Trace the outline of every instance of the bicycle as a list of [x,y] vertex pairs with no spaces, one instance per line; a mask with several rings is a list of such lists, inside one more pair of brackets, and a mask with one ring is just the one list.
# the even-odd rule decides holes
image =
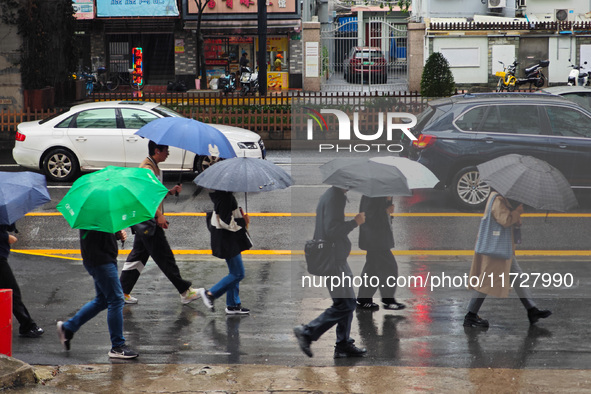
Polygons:
[[143,90],[144,84],[142,79],[140,84],[136,82],[139,78],[139,74],[134,71],[134,69],[129,69],[128,72],[112,72],[108,74],[106,80],[105,84],[106,88],[110,91],[114,91],[118,88],[120,84],[128,85],[134,90],[138,91]]

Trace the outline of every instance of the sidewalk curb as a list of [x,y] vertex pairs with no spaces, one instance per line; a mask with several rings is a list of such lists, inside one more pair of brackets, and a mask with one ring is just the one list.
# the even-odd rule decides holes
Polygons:
[[34,384],[36,380],[34,368],[30,365],[14,358],[1,354],[0,355],[0,390],[22,386],[29,384]]

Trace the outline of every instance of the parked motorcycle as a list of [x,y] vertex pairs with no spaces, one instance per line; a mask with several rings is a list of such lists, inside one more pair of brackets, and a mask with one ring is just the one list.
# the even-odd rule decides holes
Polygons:
[[[584,69],[587,62],[584,62],[584,65],[575,66],[571,64],[572,69],[569,73],[567,84],[569,86],[586,86],[588,83],[588,72],[583,72],[580,70]],[[570,58],[569,61],[570,63]]]
[[549,65],[549,60],[540,61],[524,70],[525,74],[525,78],[516,78],[516,67],[519,63],[515,61],[510,65],[506,67],[503,62],[499,62],[504,66],[504,72],[497,72],[495,75],[500,77],[497,87],[497,92],[503,91],[503,89],[507,89],[509,91],[513,91],[517,87],[525,84],[529,84],[531,89],[532,85],[539,88],[545,85],[546,78],[541,70]]
[[235,73],[231,72],[233,73],[228,73],[220,76],[218,82],[218,89],[222,90],[225,95],[228,95],[228,93],[233,93],[236,89],[237,88],[236,83],[236,77]]
[[242,86],[241,90],[240,95],[243,96],[250,92],[254,95],[259,89],[258,71],[253,71],[248,67],[243,67],[242,70],[243,70],[240,78],[240,82]]

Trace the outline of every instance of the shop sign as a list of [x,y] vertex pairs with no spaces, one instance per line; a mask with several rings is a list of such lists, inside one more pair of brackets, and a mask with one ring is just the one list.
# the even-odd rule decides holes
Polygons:
[[210,59],[212,60],[206,59],[206,65],[211,66],[220,66],[220,65],[224,66],[228,64],[228,61],[226,60],[220,60]]
[[81,20],[94,19],[94,5],[93,0],[73,0],[73,4],[74,14],[75,18]]
[[285,72],[267,72],[267,85],[269,90],[274,90],[289,89],[289,73]]
[[[207,7],[203,10],[203,14],[254,14],[258,13],[256,0],[209,0]],[[296,0],[266,0],[267,9],[267,13],[296,13]],[[198,11],[197,6],[194,1],[188,1],[188,15],[198,15]]]
[[319,77],[319,42],[306,42],[305,47],[305,77]]
[[147,16],[179,16],[179,13],[176,0],[104,0],[100,1],[97,1],[97,17],[124,17]]

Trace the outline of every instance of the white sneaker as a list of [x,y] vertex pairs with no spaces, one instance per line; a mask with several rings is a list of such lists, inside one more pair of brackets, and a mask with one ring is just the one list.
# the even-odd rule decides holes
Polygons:
[[187,304],[201,297],[200,292],[201,288],[196,290],[191,287],[184,292],[184,293],[180,295],[181,301],[183,304]]
[[138,299],[134,297],[129,294],[124,294],[124,300],[125,304],[136,304],[138,303]]

